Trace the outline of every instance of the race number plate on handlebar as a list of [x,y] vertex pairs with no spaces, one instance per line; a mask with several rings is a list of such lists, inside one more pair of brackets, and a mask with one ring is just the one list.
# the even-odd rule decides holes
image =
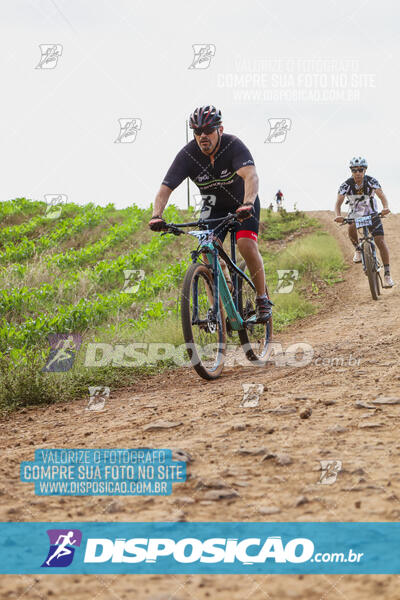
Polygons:
[[372,219],[370,215],[369,215],[367,216],[366,216],[355,218],[355,222],[356,228],[360,228],[365,226],[369,226],[372,225]]
[[198,238],[201,243],[208,243],[212,242],[215,237],[213,231],[211,230],[205,230],[201,231],[189,231],[188,234]]

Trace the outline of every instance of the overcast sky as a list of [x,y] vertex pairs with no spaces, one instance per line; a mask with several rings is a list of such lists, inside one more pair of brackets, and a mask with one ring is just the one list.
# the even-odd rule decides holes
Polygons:
[[[400,211],[400,188],[398,180],[398,92],[399,4],[393,1],[327,1],[249,0],[245,3],[228,0],[194,2],[178,1],[159,2],[126,0],[1,0],[0,7],[1,37],[0,67],[2,75],[0,125],[0,145],[2,172],[0,201],[20,196],[43,200],[44,194],[64,193],[72,202],[87,203],[149,206],[175,154],[185,143],[185,120],[197,105],[212,103],[222,109],[225,131],[241,138],[253,154],[260,179],[261,206],[268,206],[278,188],[284,192],[287,208],[333,209],[339,184],[349,176],[348,161],[354,155],[365,155],[370,165],[368,172],[379,180],[394,212]],[[119,119],[137,119],[138,130],[134,142],[117,141],[120,133]],[[194,44],[209,45],[210,59],[194,64]],[[182,207],[187,204],[185,183],[172,194],[171,201]],[[40,64],[43,44],[55,45],[55,60]],[[286,135],[269,136],[277,119],[288,129]]]

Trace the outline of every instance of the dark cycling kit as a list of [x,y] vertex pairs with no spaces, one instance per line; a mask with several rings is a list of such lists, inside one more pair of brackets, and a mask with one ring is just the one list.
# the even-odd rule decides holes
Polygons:
[[[188,176],[198,187],[202,196],[201,218],[217,218],[224,217],[229,212],[234,213],[243,202],[244,194],[244,179],[235,173],[239,168],[255,164],[250,152],[243,142],[235,136],[223,133],[221,137],[220,147],[214,158],[214,166],[211,162],[210,158],[201,151],[196,141],[192,140],[177,154],[162,183],[173,190]],[[254,215],[235,226],[236,238],[245,237],[256,240],[259,228],[260,202],[257,195],[254,204]],[[226,235],[226,231],[218,235],[222,242]]]
[[374,236],[384,235],[383,226],[380,217],[376,216],[378,209],[377,202],[375,196],[375,190],[381,188],[379,182],[374,178],[365,174],[362,184],[358,187],[353,177],[346,180],[339,188],[338,194],[347,196],[346,204],[349,203],[349,210],[348,217],[353,218],[363,216],[372,215],[372,225],[368,227]]

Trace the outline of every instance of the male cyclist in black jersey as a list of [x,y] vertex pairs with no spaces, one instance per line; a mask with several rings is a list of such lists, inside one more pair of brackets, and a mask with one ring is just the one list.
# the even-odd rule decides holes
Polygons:
[[[155,199],[153,213],[149,225],[152,230],[160,231],[166,228],[162,214],[173,190],[187,177],[195,183],[204,197],[200,217],[205,218],[221,218],[234,211],[241,221],[236,224],[236,239],[239,250],[247,265],[257,293],[256,304],[257,318],[258,322],[265,322],[271,317],[271,304],[266,294],[264,267],[257,243],[260,209],[260,202],[258,196],[258,178],[253,159],[247,147],[239,138],[223,132],[221,112],[212,105],[196,108],[190,116],[189,124],[194,134],[194,139],[181,149],[175,158],[164,179]],[[222,244],[226,235],[226,231],[218,235]]]
[[[375,194],[380,198],[383,206],[381,213],[385,215],[390,213],[387,199],[381,188],[379,182],[374,178],[365,174],[368,167],[366,159],[362,157],[353,157],[350,162],[350,168],[352,173],[352,177],[348,179],[340,186],[335,207],[335,222],[343,222],[343,218],[340,214],[341,210],[341,206],[346,196],[349,207],[349,218],[372,215],[372,224],[369,228],[379,249],[384,267],[384,287],[393,287],[394,283],[390,275],[389,250],[385,240],[383,226],[380,217],[377,216],[378,210]],[[353,258],[353,262],[361,262],[361,254],[358,248],[358,241],[357,230],[353,222],[348,228],[349,237],[355,248],[355,253]]]

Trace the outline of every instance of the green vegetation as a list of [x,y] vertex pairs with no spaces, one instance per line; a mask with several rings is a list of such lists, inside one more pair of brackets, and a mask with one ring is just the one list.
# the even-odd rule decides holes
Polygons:
[[304,212],[298,211],[290,213],[283,209],[279,212],[273,212],[265,209],[261,211],[261,224],[259,238],[266,241],[279,240],[283,239],[293,233],[303,233],[308,230],[318,229],[320,223],[315,219],[308,217]]
[[[276,253],[263,253],[265,267],[275,307],[274,327],[275,331],[279,331],[285,326],[296,319],[304,317],[315,312],[317,308],[308,298],[309,294],[317,295],[319,290],[318,286],[325,284],[331,285],[336,282],[342,281],[341,272],[346,268],[341,251],[335,239],[325,232],[318,231],[297,239]],[[277,270],[298,271],[298,279],[294,282],[292,293],[274,293],[278,286],[278,277]]]
[[[190,261],[190,251],[196,244],[192,237],[154,234],[146,227],[151,211],[134,206],[118,211],[112,203],[103,208],[90,203],[83,207],[71,204],[63,205],[60,217],[56,219],[45,217],[46,204],[22,198],[0,203],[1,226],[0,231],[0,410],[7,411],[23,406],[87,397],[89,385],[108,385],[111,389],[131,385],[137,379],[169,367],[171,360],[137,367],[118,366],[118,360],[104,366],[86,366],[85,361],[88,344],[95,342],[112,345],[138,342],[183,343],[180,321],[180,286]],[[319,230],[319,223],[301,212],[275,214],[263,209],[261,217],[260,249],[263,255],[269,287],[275,304],[274,328],[277,332],[296,319],[305,317],[317,309],[313,299],[318,298],[325,287],[339,281],[343,265],[341,254],[334,240]],[[64,372],[48,373],[43,370],[49,355],[49,334],[79,333],[82,337],[82,345],[72,368]],[[299,270],[299,279],[294,284],[294,290],[288,294],[275,292],[278,285],[277,269]],[[133,291],[124,291],[126,270],[141,270],[145,275]],[[170,205],[165,214],[168,221],[193,220],[193,210],[181,211]]]

